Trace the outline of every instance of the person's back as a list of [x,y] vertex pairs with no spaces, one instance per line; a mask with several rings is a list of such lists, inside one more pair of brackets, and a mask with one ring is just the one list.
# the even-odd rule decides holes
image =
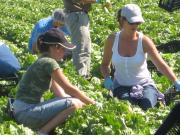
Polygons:
[[38,36],[42,33],[46,31],[51,28],[52,28],[52,24],[53,20],[52,22],[52,17],[48,17],[46,18],[40,19],[35,25],[32,32],[31,36],[29,40],[28,47],[30,51],[33,51],[33,43],[36,42]]
[[55,12],[54,10],[53,15],[45,18],[40,19],[35,25],[33,29],[29,40],[28,47],[29,51],[33,53],[37,53],[36,43],[37,41],[38,36],[43,33],[51,29],[52,28],[56,28],[63,32],[65,35],[69,35],[71,34],[69,30],[64,23],[64,17],[65,15],[62,9],[55,9]]
[[[59,66],[57,62],[54,59],[50,58],[49,57],[46,53],[39,58],[38,59],[35,63],[31,65],[23,76],[21,81],[19,83],[18,91],[16,97],[16,99],[18,99],[31,104],[39,103],[41,99],[43,93],[49,89],[51,84],[51,77],[50,73],[52,72],[53,68],[58,68]],[[29,98],[30,97],[32,98]]]
[[41,33],[45,32],[53,27],[52,26],[53,21],[51,16],[48,17],[44,18],[43,18],[38,21],[35,26],[35,27],[39,33]]
[[15,73],[16,72],[21,68],[19,63],[17,59],[13,54],[9,48],[5,43],[1,42],[0,43],[0,76],[4,76]]

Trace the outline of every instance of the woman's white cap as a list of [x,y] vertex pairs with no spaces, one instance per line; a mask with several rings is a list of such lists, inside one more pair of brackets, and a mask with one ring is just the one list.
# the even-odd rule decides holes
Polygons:
[[141,10],[139,6],[135,4],[128,4],[124,6],[121,11],[121,16],[125,17],[129,23],[135,23],[139,22],[143,23],[144,21],[144,19],[143,19]]

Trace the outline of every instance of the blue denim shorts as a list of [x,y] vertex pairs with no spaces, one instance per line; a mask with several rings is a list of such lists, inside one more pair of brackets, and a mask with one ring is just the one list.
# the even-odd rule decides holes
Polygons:
[[32,105],[32,104],[24,110],[17,112],[14,115],[17,122],[34,130],[37,130],[44,126],[45,124],[59,113],[68,108],[71,106],[72,106],[72,102],[71,98],[55,98],[41,103]]

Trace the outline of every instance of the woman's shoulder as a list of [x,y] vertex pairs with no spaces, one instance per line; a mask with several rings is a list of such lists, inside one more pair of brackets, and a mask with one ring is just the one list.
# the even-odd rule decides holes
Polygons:
[[113,42],[116,36],[117,32],[114,32],[110,34],[107,39],[109,42]]
[[144,34],[142,36],[142,40],[144,44],[151,44],[153,42],[151,38],[148,36]]
[[108,51],[112,49],[115,39],[117,32],[113,32],[115,33],[111,33],[107,38],[105,42],[105,50],[109,50]]
[[146,51],[144,52],[147,52],[151,50],[152,50],[153,47],[154,49],[155,45],[153,41],[149,36],[145,35],[143,35],[142,41],[144,50]]
[[57,68],[61,68],[60,67],[58,63],[55,59],[48,57],[40,57],[34,64],[34,66],[44,68],[42,67],[47,67],[45,68],[50,70],[50,71]]

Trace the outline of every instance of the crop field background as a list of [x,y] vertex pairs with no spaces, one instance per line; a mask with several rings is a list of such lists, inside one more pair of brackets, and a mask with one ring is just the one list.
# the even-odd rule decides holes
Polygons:
[[[99,109],[94,106],[89,106],[77,111],[71,116],[68,119],[64,124],[58,126],[54,131],[59,135],[150,135],[154,133],[163,121],[174,104],[167,106],[160,105],[145,112],[137,106],[130,105],[128,102],[118,100],[114,98],[107,98],[108,91],[102,87],[103,79],[100,73],[99,68],[102,58],[104,42],[108,35],[114,32],[119,31],[117,22],[116,21],[116,11],[125,4],[132,3],[136,3],[141,7],[145,21],[145,24],[140,25],[139,30],[151,37],[154,42],[157,46],[172,40],[180,40],[180,11],[175,11],[170,13],[165,10],[158,7],[158,0],[111,0],[112,4],[112,7],[108,9],[103,7],[102,4],[93,4],[92,10],[89,14],[91,20],[90,24],[92,43],[92,62],[91,69],[92,77],[91,81],[85,80],[77,75],[72,64],[72,60],[68,60],[59,64],[71,82],[76,85],[91,97],[103,103],[103,109]],[[38,57],[28,52],[28,41],[34,24],[40,19],[49,16],[55,8],[63,8],[63,4],[61,0],[0,0],[0,39],[6,43],[15,54],[21,64],[22,68],[19,74],[21,76],[25,72],[29,65],[33,63]],[[17,123],[7,115],[6,106],[8,97],[14,97],[16,92],[16,87],[8,88],[9,94],[6,96],[0,96],[0,135],[32,135],[37,134],[28,128]],[[172,68],[180,80],[180,53],[167,53],[165,54],[161,53],[162,56]],[[173,84],[165,77],[154,72],[152,72],[152,76],[161,92],[163,92]],[[46,100],[55,96],[48,91],[43,95]]]

